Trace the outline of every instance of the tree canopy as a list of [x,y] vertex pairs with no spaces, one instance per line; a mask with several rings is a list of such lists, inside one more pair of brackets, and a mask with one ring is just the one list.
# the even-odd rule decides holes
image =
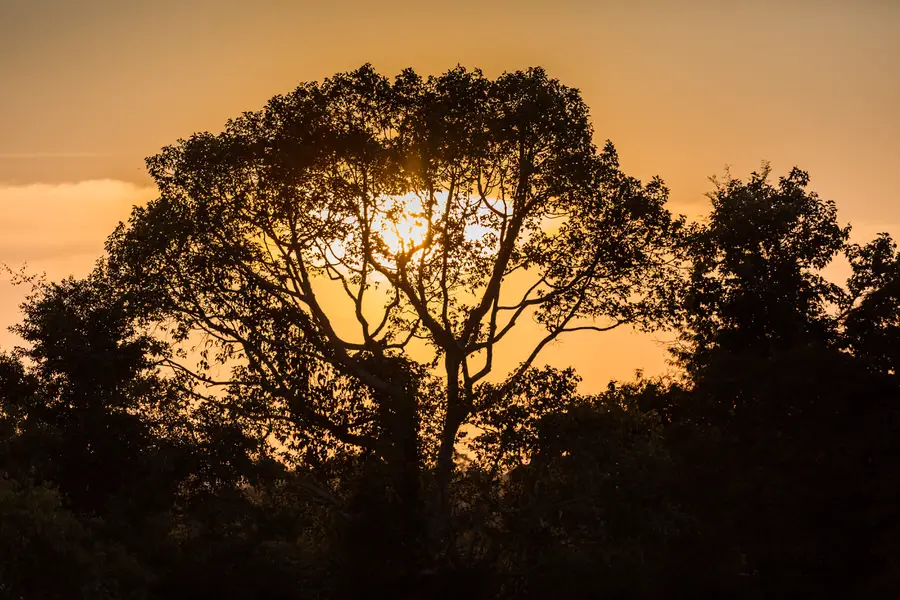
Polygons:
[[[488,79],[480,72],[460,68],[426,79],[407,69],[392,82],[367,66],[272,98],[264,109],[229,121],[221,134],[196,134],[147,160],[160,198],[139,210],[109,238],[110,267],[117,281],[152,296],[154,313],[171,321],[176,339],[201,331],[209,345],[209,363],[239,361],[229,383],[265,390],[267,409],[280,402],[291,419],[320,439],[380,453],[381,431],[397,440],[410,437],[422,418],[410,391],[411,377],[396,359],[414,339],[422,339],[432,353],[423,362],[439,365],[444,387],[434,409],[440,413],[439,472],[450,473],[459,428],[478,407],[478,387],[492,370],[495,347],[527,313],[547,328],[544,339],[522,356],[521,366],[510,382],[530,367],[542,347],[563,333],[583,329],[607,330],[625,323],[647,328],[668,319],[668,293],[675,274],[672,250],[682,222],[665,210],[666,188],[656,179],[645,185],[621,172],[613,146],[596,149],[587,109],[577,92],[535,69]],[[336,324],[340,311],[353,312],[357,330],[347,335]],[[326,281],[337,282],[347,300],[342,304],[324,291]],[[525,282],[524,294],[503,293],[512,281]]]

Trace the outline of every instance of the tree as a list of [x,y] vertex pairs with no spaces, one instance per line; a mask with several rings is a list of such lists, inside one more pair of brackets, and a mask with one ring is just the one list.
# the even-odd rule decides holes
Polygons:
[[[529,368],[546,345],[566,332],[587,329],[605,331],[625,324],[646,328],[667,319],[668,286],[673,276],[672,246],[682,224],[664,208],[668,191],[658,179],[646,185],[621,173],[613,146],[595,149],[587,109],[578,93],[537,69],[505,74],[494,80],[460,67],[427,80],[407,69],[392,82],[367,66],[271,99],[263,110],[229,121],[221,134],[200,133],[167,148],[146,162],[161,196],[133,214],[108,240],[110,270],[122,286],[145,294],[148,309],[176,340],[203,339],[202,358],[195,375],[203,381],[231,386],[231,403],[271,422],[291,423],[281,442],[370,453],[398,469],[399,488],[414,496],[424,466],[433,462],[444,502],[460,428],[479,408],[476,388],[492,371],[495,348],[524,316],[531,315],[547,329],[544,338],[525,354],[512,382]],[[442,384],[435,407],[422,405],[420,389],[430,368],[439,368]],[[427,416],[438,421],[435,456],[425,456],[421,434]],[[428,355],[415,362],[405,353],[416,340]],[[214,376],[216,364],[236,365],[222,382]],[[355,335],[338,324],[342,314],[355,318]],[[510,301],[512,283],[525,291]],[[328,289],[343,293],[343,306]]]
[[[897,256],[892,241],[886,235],[865,246],[847,245],[849,229],[838,224],[835,204],[807,191],[808,175],[796,168],[772,185],[767,167],[745,182],[730,178],[712,194],[713,209],[707,223],[697,228],[691,250],[693,266],[685,301],[686,326],[682,339],[689,343],[677,356],[688,371],[684,387],[669,399],[679,406],[665,407],[678,421],[669,440],[675,440],[679,428],[691,432],[672,445],[683,458],[683,476],[702,492],[689,501],[723,532],[728,544],[744,558],[745,589],[752,597],[825,593],[850,596],[858,593],[879,573],[891,568],[884,531],[894,531],[890,516],[896,495],[897,382],[891,367],[897,330]],[[827,281],[819,271],[841,252],[847,253],[853,272],[845,290]]]
[[[101,266],[84,280],[66,279],[57,283],[37,282],[23,306],[24,320],[12,328],[28,345],[0,355],[0,542],[0,597],[65,598],[76,592],[86,598],[196,597],[197,589],[214,589],[246,597],[248,588],[279,597],[297,597],[297,577],[314,577],[319,588],[328,583],[315,564],[298,574],[297,563],[308,564],[321,555],[321,527],[316,528],[317,507],[298,483],[300,476],[261,458],[254,432],[228,420],[218,406],[191,407],[182,376],[166,376],[158,366],[172,350],[145,332],[128,296],[115,293]],[[46,577],[46,564],[55,564],[60,577]],[[222,564],[228,560],[235,564],[227,578],[222,576]]]
[[186,400],[173,380],[162,377],[155,363],[166,348],[141,330],[129,310],[127,299],[112,293],[101,269],[84,280],[67,279],[58,283],[38,283],[23,306],[24,320],[12,328],[28,345],[0,358],[0,413],[10,425],[9,435],[0,444],[0,466],[22,478],[32,478],[58,489],[74,510],[101,514],[110,509],[109,503],[120,500],[142,514],[152,507],[167,507],[182,474],[178,475],[179,437],[185,426],[183,410]]
[[888,234],[882,233],[866,245],[853,244],[849,246],[846,253],[852,270],[843,304],[842,319],[844,344],[853,354],[866,360],[875,370],[897,374],[900,367],[900,294],[900,255],[897,251],[896,244]]
[[611,383],[607,391],[596,396],[579,396],[575,391],[576,377],[569,371],[546,370],[531,372],[525,383],[516,389],[522,400],[520,407],[502,412],[525,411],[527,419],[498,414],[489,416],[491,436],[476,441],[483,450],[508,466],[503,478],[491,485],[497,515],[488,523],[498,523],[488,532],[497,556],[491,570],[500,574],[502,597],[519,598],[628,596],[645,598],[669,596],[673,581],[684,590],[684,580],[674,576],[679,567],[677,545],[694,534],[691,520],[675,505],[677,473],[665,447],[664,431],[658,416],[640,410],[636,399],[654,391],[657,383],[644,381],[620,386]]
[[707,356],[717,348],[763,355],[792,344],[815,340],[825,343],[836,325],[827,310],[841,300],[840,288],[824,280],[819,271],[844,249],[850,228],[838,225],[835,202],[823,200],[808,190],[809,175],[796,168],[773,184],[769,182],[770,169],[767,164],[745,182],[729,176],[721,182],[713,178],[716,188],[710,195],[712,210],[706,222],[697,228],[690,247],[693,267],[685,298],[687,349],[680,356],[692,370],[701,367]]

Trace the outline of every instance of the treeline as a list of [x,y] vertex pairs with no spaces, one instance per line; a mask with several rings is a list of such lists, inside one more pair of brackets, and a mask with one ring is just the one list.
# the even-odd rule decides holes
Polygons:
[[[807,174],[797,169],[773,181],[767,167],[743,180],[716,181],[707,218],[697,224],[669,214],[663,181],[641,182],[622,173],[612,144],[596,149],[588,112],[579,94],[535,68],[490,79],[461,67],[426,79],[407,69],[392,82],[367,66],[271,99],[264,109],[229,121],[221,134],[196,134],[147,160],[160,194],[109,236],[105,255],[86,279],[34,283],[15,331],[26,343],[0,356],[0,597],[113,599],[280,598],[672,598],[894,597],[900,586],[900,417],[897,406],[900,351],[900,254],[888,234],[854,245],[833,204],[809,191]],[[670,376],[612,383],[602,394],[582,395],[574,370],[538,368],[541,349],[572,331],[595,330],[599,363],[610,350],[601,333],[619,326],[676,331]],[[489,377],[507,334],[527,318],[539,324],[543,337],[506,378]],[[832,260],[846,261],[850,277],[839,285],[821,275]],[[334,324],[340,319],[358,326],[354,337]],[[426,359],[407,352],[414,341]]]
[[[15,330],[29,345],[5,354],[0,365],[0,595],[11,598],[355,598],[376,594],[499,598],[664,597],[888,597],[900,584],[898,512],[900,483],[897,362],[900,358],[900,255],[886,234],[863,246],[847,244],[848,229],[838,225],[834,206],[805,191],[806,175],[796,169],[773,186],[764,172],[718,185],[709,218],[690,238],[691,263],[680,291],[681,341],[676,350],[677,376],[615,384],[599,395],[579,396],[575,372],[533,368],[511,387],[505,400],[478,413],[452,487],[452,518],[442,540],[443,568],[432,568],[418,555],[423,549],[378,457],[353,452],[281,460],[258,419],[244,418],[237,406],[196,397],[184,375],[165,367],[173,351],[147,329],[101,267],[87,279],[37,285]],[[841,253],[848,259],[853,273],[843,288],[827,282],[817,272]],[[409,560],[423,563],[419,573],[408,572]]]

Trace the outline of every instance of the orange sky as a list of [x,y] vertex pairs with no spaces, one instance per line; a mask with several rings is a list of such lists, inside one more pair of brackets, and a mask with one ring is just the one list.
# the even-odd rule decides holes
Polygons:
[[[884,229],[900,235],[900,205],[896,191],[900,174],[900,0],[816,1],[548,1],[362,2],[296,2],[268,0],[0,0],[0,262],[46,271],[51,278],[86,273],[112,227],[128,214],[130,206],[153,196],[141,161],[161,146],[198,130],[218,130],[224,121],[305,80],[317,79],[370,62],[388,76],[409,65],[424,73],[437,73],[459,64],[481,68],[489,75],[539,64],[567,84],[579,88],[592,111],[598,141],[613,139],[627,173],[643,178],[659,173],[671,187],[673,209],[695,215],[704,210],[709,177],[730,164],[735,175],[744,175],[768,158],[778,174],[795,164],[811,172],[813,189],[838,202],[841,218],[854,224],[861,238]],[[636,367],[657,373],[664,368],[664,351],[649,337],[620,333],[581,334],[551,348],[546,357],[555,365],[574,364],[585,377],[587,389],[599,389],[610,377],[627,378]],[[0,283],[0,325],[15,322],[20,292]],[[514,343],[523,344],[538,333],[524,329]],[[0,333],[0,345],[9,346],[13,337]]]

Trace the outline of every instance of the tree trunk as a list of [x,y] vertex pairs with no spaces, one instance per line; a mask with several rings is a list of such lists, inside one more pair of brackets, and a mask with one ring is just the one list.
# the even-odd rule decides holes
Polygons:
[[426,531],[424,518],[425,510],[422,492],[423,474],[421,451],[419,444],[418,388],[414,373],[408,372],[403,364],[398,364],[389,359],[382,359],[378,365],[379,374],[392,383],[394,393],[376,398],[380,407],[382,427],[382,448],[380,453],[387,469],[386,485],[388,518],[392,519],[399,535],[395,537],[395,550],[399,568],[398,577],[407,580],[417,578],[424,568]]
[[459,382],[461,360],[448,352],[445,361],[447,379],[446,408],[445,417],[441,433],[435,476],[435,501],[429,527],[429,550],[434,561],[434,569],[440,571],[453,552],[452,509],[451,487],[455,466],[455,444],[458,431],[466,416],[466,410],[461,400],[461,392]]
[[437,466],[437,481],[440,500],[441,514],[445,513],[448,507],[449,484],[453,473],[456,435],[465,416],[460,400],[459,372],[461,364],[460,360],[448,352],[445,359],[445,365],[447,378],[446,413],[441,435]]

